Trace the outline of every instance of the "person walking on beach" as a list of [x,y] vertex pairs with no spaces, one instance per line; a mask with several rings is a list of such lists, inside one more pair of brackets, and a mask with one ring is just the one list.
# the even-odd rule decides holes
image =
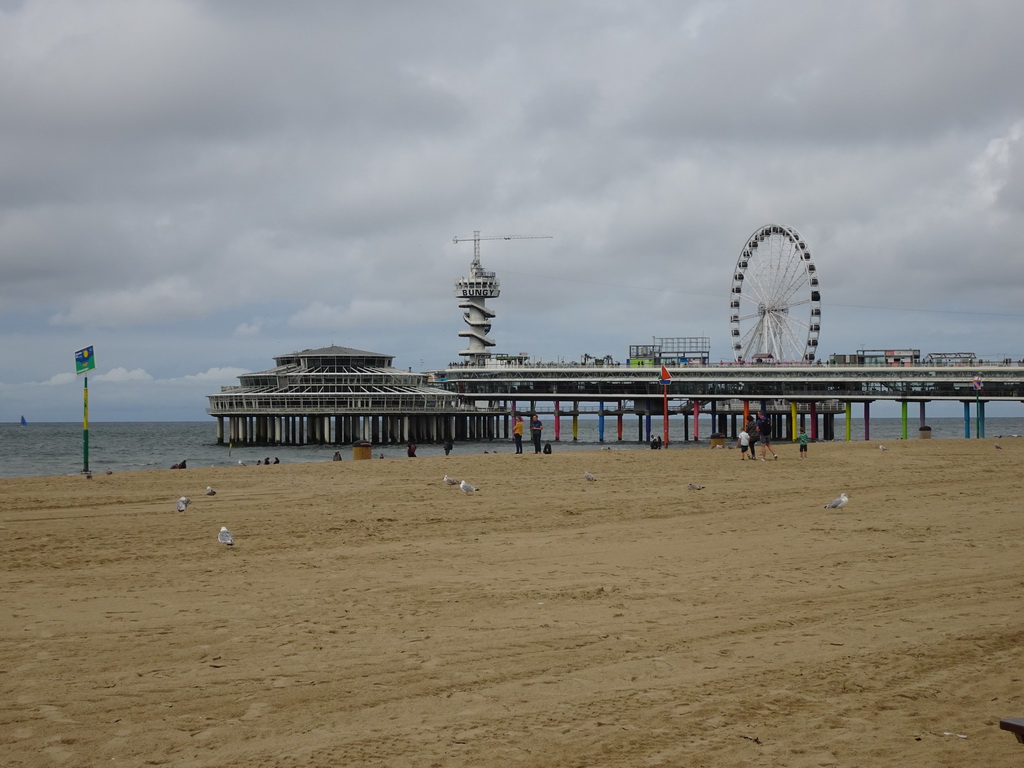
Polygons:
[[798,436],[799,444],[799,459],[807,459],[807,454],[808,438],[803,428],[801,429]]
[[523,452],[522,446],[523,430],[523,418],[516,415],[513,430],[513,438],[515,445],[515,454],[522,454]]
[[757,429],[757,423],[755,418],[751,417],[747,422],[743,429],[748,435],[749,445],[748,450],[749,456],[756,461],[756,445],[759,439],[759,435]]
[[778,455],[771,446],[772,425],[770,418],[765,415],[764,412],[758,411],[757,429],[762,446],[761,451],[761,460],[765,462],[767,452],[771,452],[775,460],[778,460]]
[[407,457],[416,457],[416,446],[414,443],[410,442],[407,447]]
[[530,427],[532,439],[535,449],[535,454],[539,454],[542,452],[541,441],[543,425],[535,413],[531,417]]
[[452,439],[447,439],[443,445],[443,449],[446,456],[448,456],[453,449],[454,445]]
[[[747,431],[744,430],[739,433],[738,439],[738,443],[741,453],[741,461],[745,460],[747,457],[748,450],[750,446],[750,437]],[[755,457],[751,456],[752,461]]]

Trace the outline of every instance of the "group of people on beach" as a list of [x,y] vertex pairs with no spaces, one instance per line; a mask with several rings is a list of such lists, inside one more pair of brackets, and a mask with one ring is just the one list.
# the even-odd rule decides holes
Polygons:
[[[537,415],[533,414],[530,418],[529,427],[532,440],[536,454],[547,453],[551,453],[550,444],[541,447],[543,424]],[[516,416],[514,421],[513,430],[513,438],[515,445],[515,454],[523,454],[523,445],[524,419],[520,416]]]
[[[741,461],[749,458],[752,462],[757,460],[756,449],[757,442],[761,442],[761,461],[766,461],[767,453],[771,453],[774,460],[778,460],[778,455],[771,445],[773,427],[771,420],[763,411],[758,411],[756,417],[749,419],[738,437],[737,443],[741,453]],[[806,432],[801,428],[798,438],[800,449],[800,458],[804,460],[807,456],[807,446],[808,442]]]

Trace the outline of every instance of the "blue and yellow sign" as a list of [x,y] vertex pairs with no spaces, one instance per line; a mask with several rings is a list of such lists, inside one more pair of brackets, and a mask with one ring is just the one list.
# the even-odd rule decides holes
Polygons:
[[94,348],[90,346],[75,352],[75,358],[76,374],[87,373],[95,368]]

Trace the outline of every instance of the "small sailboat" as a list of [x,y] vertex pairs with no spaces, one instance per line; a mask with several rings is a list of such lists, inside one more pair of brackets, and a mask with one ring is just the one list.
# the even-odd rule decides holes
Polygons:
[[21,426],[28,426],[28,423],[23,414],[21,417]]

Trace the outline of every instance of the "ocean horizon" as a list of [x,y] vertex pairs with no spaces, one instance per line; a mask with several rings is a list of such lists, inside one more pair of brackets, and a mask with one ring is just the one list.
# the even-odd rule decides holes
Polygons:
[[[185,459],[189,468],[237,465],[239,461],[252,465],[267,458],[285,463],[332,461],[336,451],[341,453],[343,461],[352,460],[351,445],[263,446],[233,446],[216,444],[216,423],[212,420],[192,422],[92,422],[89,429],[89,470],[95,472],[167,469]],[[84,470],[84,436],[82,423],[42,422],[23,425],[16,423],[0,424],[0,478],[77,474]],[[576,450],[650,450],[646,439],[640,441],[635,417],[625,420],[622,441],[618,440],[615,418],[605,420],[604,440],[600,440],[598,420],[594,417],[580,418],[577,439],[573,441],[571,417],[562,417],[558,442],[550,417],[545,425],[544,442],[551,442],[553,451]],[[700,420],[700,441],[683,441],[682,417],[670,419],[670,450],[689,450],[707,447],[712,430],[709,418]],[[1024,418],[994,417],[986,419],[985,438],[1004,438],[1024,435]],[[932,439],[964,439],[965,433],[963,417],[928,419]],[[871,418],[869,437],[871,441],[899,440],[902,436],[901,418]],[[455,444],[453,454],[511,452],[512,440],[461,441]],[[406,445],[373,445],[373,458],[406,458]],[[864,420],[853,417],[850,423],[850,442],[865,440]],[[444,456],[441,444],[421,444],[417,446],[417,457]],[[846,440],[845,419],[839,414],[835,424],[835,443]],[[919,439],[917,418],[907,419],[907,439]],[[651,417],[651,436],[662,435],[661,417]],[[976,424],[972,418],[970,425],[971,439],[976,437]]]

